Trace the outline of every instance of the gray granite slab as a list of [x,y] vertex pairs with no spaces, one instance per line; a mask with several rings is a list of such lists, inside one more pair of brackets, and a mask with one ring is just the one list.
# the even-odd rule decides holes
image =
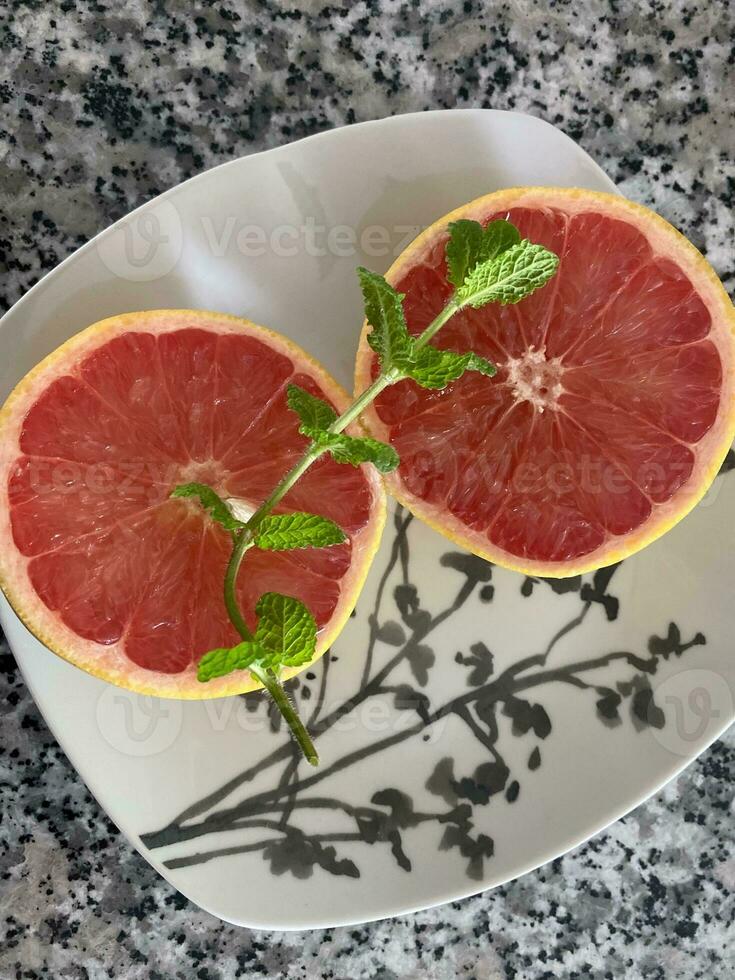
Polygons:
[[[0,303],[6,309],[45,272],[108,223],[181,180],[222,161],[345,123],[427,108],[481,106],[528,111],[558,125],[597,159],[627,195],[656,208],[703,249],[731,290],[735,285],[732,239],[735,196],[735,7],[721,0],[559,3],[433,3],[426,0],[285,4],[264,0],[134,2],[29,0],[0,7]],[[572,854],[493,892],[431,911],[373,925],[300,934],[257,933],[224,925],[177,895],[118,835],[55,745],[5,647],[0,662],[0,980],[20,977],[226,980],[231,977],[336,978],[638,978],[726,978],[734,976],[735,860],[732,783],[735,772],[735,730],[727,735],[658,796]]]

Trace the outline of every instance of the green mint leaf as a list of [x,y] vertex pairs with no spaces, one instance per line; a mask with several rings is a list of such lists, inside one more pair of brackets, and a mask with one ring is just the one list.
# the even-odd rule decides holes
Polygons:
[[198,498],[202,506],[212,519],[229,531],[238,531],[246,525],[234,516],[225,502],[209,486],[198,483],[190,483],[176,486],[169,496],[176,498],[193,497]]
[[319,437],[316,443],[329,451],[336,462],[357,466],[363,463],[372,463],[381,473],[387,473],[396,469],[400,461],[397,453],[390,445],[368,437],[353,437],[342,434],[325,433]]
[[429,345],[415,351],[414,363],[408,375],[422,387],[432,389],[442,389],[449,383],[459,378],[469,369],[491,377],[496,373],[495,365],[472,352],[461,354],[449,351],[439,350]]
[[262,595],[255,606],[259,619],[255,635],[255,642],[268,651],[268,658],[262,662],[267,668],[276,670],[282,666],[293,667],[302,665],[312,659],[315,651],[317,630],[315,621],[309,609],[301,602],[295,598],[277,593],[269,592]]
[[256,661],[268,656],[268,652],[256,642],[245,641],[231,648],[218,648],[205,653],[197,666],[197,679],[201,682],[206,682],[219,677],[224,676],[237,670],[242,670],[247,668]]
[[448,270],[448,280],[458,289],[463,285],[467,277],[479,263],[488,261],[520,242],[520,233],[512,223],[504,219],[500,219],[490,222],[484,229],[479,222],[463,219],[449,224],[450,236],[446,246],[446,255]]
[[494,258],[479,264],[470,272],[461,288],[457,290],[456,299],[460,304],[478,308],[490,302],[505,304],[517,303],[545,284],[556,271],[559,261],[557,256],[540,245],[523,240]]
[[313,547],[325,547],[343,543],[346,539],[346,535],[336,523],[320,515],[298,512],[289,514],[273,515],[264,518],[258,526],[255,535],[255,545],[264,550],[286,550]]
[[481,252],[483,237],[483,229],[479,222],[466,219],[461,219],[449,225],[450,238],[447,242],[445,251],[448,270],[447,277],[450,283],[457,288],[461,287],[470,271],[478,263]]
[[369,345],[378,354],[382,370],[386,370],[409,357],[412,349],[412,341],[407,329],[402,302],[404,295],[397,292],[383,277],[360,266],[357,271],[363,295],[366,319],[373,329],[367,337]]
[[203,656],[197,667],[197,677],[200,682],[206,682],[239,670],[256,667],[277,673],[280,667],[293,667],[302,665],[312,659],[315,651],[317,630],[315,620],[306,606],[295,598],[275,593],[265,593],[256,603],[256,612],[259,618],[254,639],[243,641],[232,648],[218,648],[210,651]]
[[336,420],[337,416],[335,412],[327,402],[309,393],[302,388],[294,384],[289,384],[287,388],[287,403],[289,408],[297,414],[302,424],[299,431],[303,434],[313,438],[314,433],[325,430]]
[[484,228],[482,245],[478,261],[483,262],[489,261],[521,242],[520,232],[511,222],[505,219],[498,219],[488,223]]

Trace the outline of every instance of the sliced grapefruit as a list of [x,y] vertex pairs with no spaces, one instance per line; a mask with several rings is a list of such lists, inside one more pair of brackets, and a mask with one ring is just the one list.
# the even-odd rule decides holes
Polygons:
[[[92,674],[138,692],[182,698],[203,698],[238,693],[260,686],[243,671],[203,685],[196,680],[196,663],[207,650],[238,642],[223,603],[223,578],[232,543],[227,532],[209,520],[194,501],[168,498],[176,484],[201,481],[253,511],[302,453],[307,440],[298,433],[298,419],[286,406],[286,385],[292,381],[344,411],[350,398],[321,367],[291,341],[245,320],[201,311],[164,310],[116,316],[91,326],[50,355],[21,381],[0,412],[0,584],[23,623],[50,649]],[[350,537],[346,543],[329,549],[285,552],[249,551],[240,574],[238,599],[252,627],[256,600],[270,590],[301,598],[313,612],[319,629],[317,656],[327,648],[350,614],[379,541],[385,508],[383,488],[373,468],[338,465],[325,455],[283,500],[280,510],[306,510],[335,519]]]
[[[417,335],[440,312],[450,295],[444,255],[449,223],[464,218],[486,223],[507,216],[524,236],[553,250],[561,259],[557,275],[544,287],[515,306],[492,305],[456,314],[435,338],[434,345],[461,352],[472,350],[494,361],[499,370],[494,380],[470,373],[441,391],[428,391],[407,380],[386,390],[362,417],[371,434],[392,444],[401,456],[400,468],[387,478],[388,489],[415,514],[469,550],[496,563],[531,574],[564,577],[614,563],[643,548],[678,522],[706,492],[735,436],[735,311],[718,277],[697,250],[661,217],[620,197],[574,189],[520,188],[496,192],[471,203],[433,223],[397,260],[387,274],[388,281],[403,294],[409,331]],[[364,325],[356,365],[356,391],[364,390],[378,371]]]

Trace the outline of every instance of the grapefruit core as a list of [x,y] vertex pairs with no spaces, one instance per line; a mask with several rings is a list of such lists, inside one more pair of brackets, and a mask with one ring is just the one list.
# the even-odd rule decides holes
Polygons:
[[[21,620],[48,648],[90,673],[136,692],[182,698],[207,698],[246,691],[261,686],[244,671],[202,685],[196,678],[196,663],[207,650],[239,641],[225,611],[222,582],[233,541],[194,501],[168,497],[177,484],[195,481],[210,484],[222,497],[236,501],[239,515],[254,511],[303,452],[309,441],[298,433],[299,418],[286,405],[286,384],[294,382],[343,411],[350,399],[320,365],[287,339],[240,318],[193,310],[162,310],[117,316],[98,322],[59,347],[21,381],[0,413],[0,584]],[[261,594],[273,590],[297,597],[310,607],[319,627],[317,657],[331,644],[351,612],[379,542],[385,515],[384,490],[374,468],[339,465],[324,455],[283,499],[280,511],[303,510],[330,517],[348,533],[348,542],[331,548],[286,552],[248,551],[238,581],[238,600],[251,627],[255,625],[254,605]]]
[[[498,564],[533,575],[565,577],[613,564],[646,546],[678,522],[706,492],[735,436],[735,311],[719,279],[700,253],[661,217],[618,196],[574,189],[516,188],[484,196],[440,219],[417,238],[388,271],[387,280],[404,295],[408,330],[417,335],[435,318],[450,297],[444,254],[449,223],[462,218],[481,222],[507,217],[527,239],[545,246],[561,257],[558,271],[548,284],[518,304],[461,310],[436,334],[435,346],[462,352],[472,350],[496,363],[499,372],[492,380],[471,372],[441,391],[426,391],[409,380],[384,391],[362,417],[371,435],[391,443],[402,458],[399,468],[385,479],[389,490],[416,515],[468,550]],[[368,325],[364,325],[356,363],[356,393],[365,389],[377,372],[376,357],[367,343]]]

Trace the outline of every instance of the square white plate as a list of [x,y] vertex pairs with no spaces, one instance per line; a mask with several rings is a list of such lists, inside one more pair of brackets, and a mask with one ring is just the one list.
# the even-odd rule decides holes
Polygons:
[[[535,582],[459,554],[438,535],[399,512],[389,526],[357,611],[332,652],[300,680],[295,696],[311,724],[327,728],[319,737],[321,769],[291,768],[292,748],[284,731],[273,731],[264,701],[256,696],[200,703],[157,701],[111,687],[61,661],[30,636],[3,601],[0,619],[35,699],[70,760],[109,815],[152,865],[190,899],[226,920],[255,927],[293,929],[351,923],[406,912],[473,893],[521,874],[585,839],[649,795],[706,747],[733,718],[735,673],[728,614],[735,563],[733,510],[735,479],[724,476],[696,511],[673,532],[622,567],[564,583]],[[549,124],[519,113],[470,110],[407,115],[337,130],[218,167],[164,194],[98,236],[35,286],[0,323],[0,397],[47,352],[90,323],[115,313],[158,307],[199,307],[243,315],[292,336],[349,387],[362,312],[354,267],[362,263],[382,272],[423,225],[476,196],[507,186],[548,184],[614,191],[611,181],[579,147]],[[469,726],[460,706],[468,699],[496,720],[483,735]],[[426,706],[446,708],[439,720],[425,724]]]

